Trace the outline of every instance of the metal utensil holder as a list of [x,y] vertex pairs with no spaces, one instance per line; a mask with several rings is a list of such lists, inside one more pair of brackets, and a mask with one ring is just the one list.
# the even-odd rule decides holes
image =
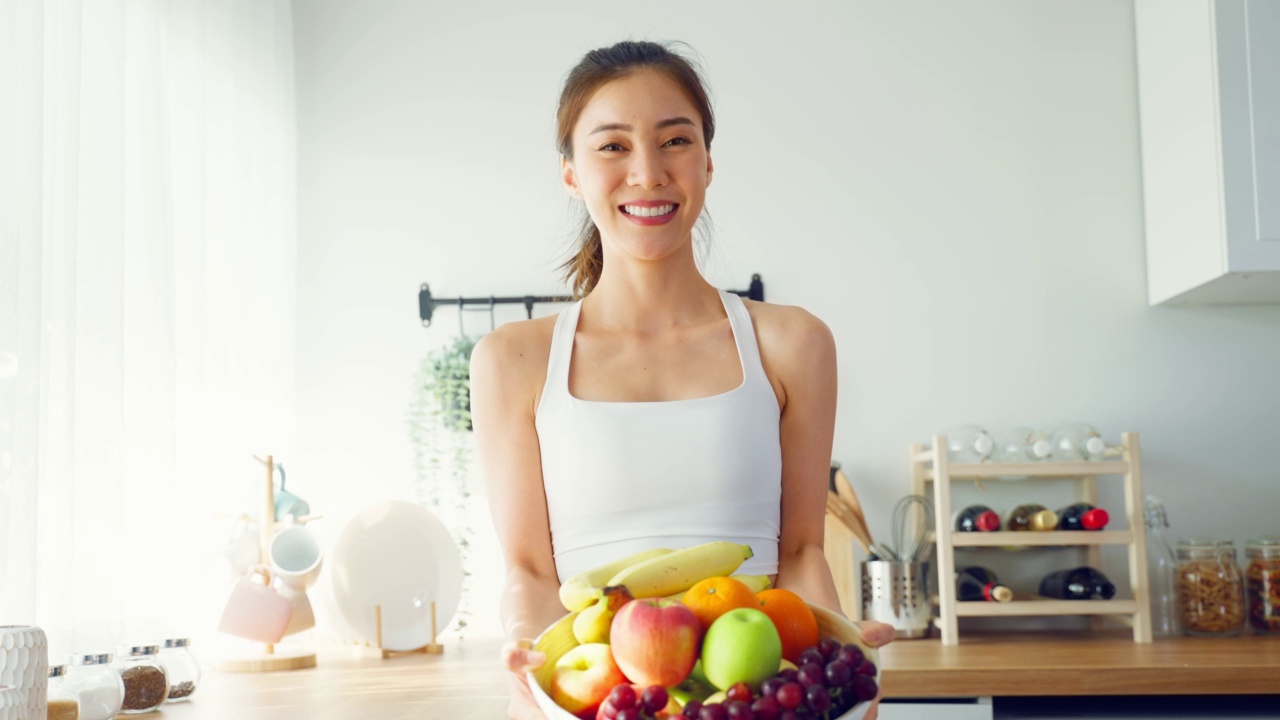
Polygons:
[[928,636],[932,614],[928,581],[929,564],[925,562],[907,563],[876,560],[868,560],[861,563],[862,610],[864,618],[889,624],[895,628],[895,638],[919,638]]

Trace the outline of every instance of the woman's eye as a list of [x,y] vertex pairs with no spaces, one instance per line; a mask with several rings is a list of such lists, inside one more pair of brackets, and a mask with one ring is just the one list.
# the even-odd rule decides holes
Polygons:
[[618,143],[608,143],[598,148],[602,151],[609,152],[615,152],[622,151],[624,148]]
[[690,139],[683,137],[680,136],[670,139],[667,144],[686,145],[691,143]]

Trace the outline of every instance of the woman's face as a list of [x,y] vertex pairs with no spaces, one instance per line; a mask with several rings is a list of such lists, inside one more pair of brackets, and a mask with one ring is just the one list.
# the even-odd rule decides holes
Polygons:
[[712,176],[712,164],[702,132],[701,116],[678,84],[659,71],[641,70],[602,86],[586,104],[572,132],[573,160],[562,159],[563,179],[568,193],[585,201],[588,212],[601,233],[606,251],[620,252],[644,259],[658,259],[668,256],[687,243],[704,204],[705,192]]

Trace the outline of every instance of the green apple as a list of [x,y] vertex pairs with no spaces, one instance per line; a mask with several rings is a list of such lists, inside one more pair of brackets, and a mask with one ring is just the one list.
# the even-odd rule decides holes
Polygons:
[[669,695],[677,700],[681,707],[685,706],[692,700],[697,700],[705,703],[706,699],[716,691],[707,683],[696,678],[691,675],[678,684],[667,688]]
[[761,682],[779,671],[782,655],[781,639],[771,619],[760,610],[752,608],[738,608],[725,613],[711,624],[704,637],[701,655],[702,670],[709,682],[718,689],[726,690],[737,682],[744,682],[754,690],[758,689]]

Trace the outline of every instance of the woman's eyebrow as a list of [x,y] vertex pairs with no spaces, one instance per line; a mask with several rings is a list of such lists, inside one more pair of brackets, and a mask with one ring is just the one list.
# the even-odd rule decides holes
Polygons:
[[[588,134],[594,134],[607,131],[624,131],[629,132],[633,130],[633,126],[623,123],[610,123],[599,126]],[[663,129],[671,126],[680,125],[695,125],[691,119],[684,117],[675,117],[660,121],[655,125],[655,129]]]

